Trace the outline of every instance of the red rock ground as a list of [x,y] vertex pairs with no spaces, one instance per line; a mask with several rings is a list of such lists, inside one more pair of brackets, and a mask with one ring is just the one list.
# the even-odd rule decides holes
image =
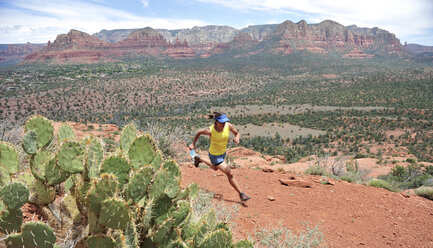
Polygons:
[[[180,163],[182,174],[182,187],[194,182],[204,189],[214,193],[214,201],[227,207],[238,206],[238,210],[232,219],[234,236],[236,240],[252,237],[258,228],[267,228],[281,224],[293,232],[306,230],[304,224],[308,223],[310,227],[318,226],[324,234],[325,239],[324,244],[329,247],[433,247],[433,201],[411,194],[390,192],[384,189],[338,181],[327,178],[331,184],[322,184],[322,176],[305,176],[302,172],[318,160],[313,158],[306,158],[296,163],[286,164],[283,158],[278,157],[266,156],[245,148],[239,147],[228,150],[228,154],[239,168],[233,170],[236,179],[243,190],[253,197],[245,204],[241,204],[239,197],[234,189],[229,184],[226,177],[222,172],[209,169],[195,168],[190,162]],[[118,141],[118,128],[108,125],[94,125],[90,131],[86,125],[80,126],[75,123],[68,123],[74,127],[76,137],[80,138],[89,133],[99,137],[111,136]],[[369,176],[375,177],[379,174],[387,174],[393,165],[378,166],[373,159],[362,159],[357,161],[361,168],[369,169]],[[27,219],[33,219],[39,217],[35,210],[26,205]],[[190,160],[186,146],[179,149],[185,156],[180,156],[179,161]],[[273,168],[273,172],[263,172],[263,168]],[[202,152],[200,156],[206,156],[206,152]],[[55,125],[56,131],[59,125]],[[403,161],[407,158],[398,159]]]
[[[338,181],[330,180],[331,185],[321,183],[321,176],[308,176],[286,172],[277,172],[267,173],[260,170],[243,167],[233,170],[236,179],[243,190],[253,198],[244,204],[240,204],[238,195],[228,182],[226,177],[222,172],[209,169],[196,168],[192,165],[185,164],[181,166],[182,176],[182,187],[194,182],[202,188],[215,194],[214,200],[229,206],[236,204],[240,206],[237,214],[231,221],[237,224],[233,229],[235,239],[247,238],[255,233],[256,229],[281,224],[294,232],[298,230],[305,230],[303,223],[309,222],[310,228],[318,225],[325,237],[325,243],[327,247],[433,247],[433,201],[428,200],[417,196],[391,192],[384,189]],[[279,179],[288,180],[288,186],[282,184]],[[273,196],[274,201],[269,200]]]

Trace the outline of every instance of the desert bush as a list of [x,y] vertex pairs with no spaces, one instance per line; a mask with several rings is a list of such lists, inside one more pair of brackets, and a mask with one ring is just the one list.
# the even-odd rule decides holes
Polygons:
[[277,248],[312,248],[325,247],[324,242],[324,234],[320,231],[318,226],[310,227],[307,223],[305,226],[305,230],[299,232],[295,234],[285,227],[280,224],[276,226],[268,228],[261,228],[255,232],[254,237],[250,238],[257,240],[254,247],[260,248],[264,247]]
[[433,187],[427,186],[422,186],[416,189],[415,188],[415,193],[418,195],[428,199],[433,200]]
[[379,188],[383,188],[388,190],[391,191],[396,191],[391,185],[388,181],[386,181],[379,179],[373,179],[369,181],[368,185],[371,186]]
[[[193,200],[192,205],[192,211],[194,218],[198,220],[198,219],[209,211],[209,209],[215,209],[215,215],[218,222],[230,223],[233,217],[238,213],[239,209],[237,205],[232,205],[234,206],[229,207],[225,204],[212,201],[215,198],[214,193],[201,189],[200,189],[197,197]],[[235,225],[235,222],[230,224]]]
[[328,174],[325,168],[321,166],[317,165],[313,165],[315,166],[311,166],[305,170],[304,174],[311,175],[319,175],[324,176]]
[[380,175],[378,178],[386,181],[400,189],[405,189],[418,188],[424,185],[428,186],[433,178],[428,172],[427,168],[425,171],[421,165],[417,164],[411,164],[405,167],[398,165],[393,168],[390,173],[384,175]]

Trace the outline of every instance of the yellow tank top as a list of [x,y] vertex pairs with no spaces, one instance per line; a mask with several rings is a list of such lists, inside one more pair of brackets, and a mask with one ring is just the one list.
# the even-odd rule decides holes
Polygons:
[[209,126],[211,132],[211,136],[210,140],[211,140],[209,149],[209,153],[216,156],[221,155],[225,153],[229,137],[229,125],[226,121],[224,128],[222,132],[218,132],[217,129],[216,131],[213,124],[210,128]]

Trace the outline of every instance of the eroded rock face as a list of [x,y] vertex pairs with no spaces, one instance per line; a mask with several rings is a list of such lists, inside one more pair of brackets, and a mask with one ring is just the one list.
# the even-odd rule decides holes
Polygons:
[[179,30],[155,30],[149,27],[137,30],[129,34],[129,36],[115,43],[103,41],[94,36],[73,29],[67,34],[60,34],[56,40],[48,45],[45,49],[27,56],[25,62],[31,62],[49,60],[58,63],[70,61],[77,62],[91,63],[96,62],[118,60],[127,55],[142,56],[169,57],[179,59],[192,58],[200,56],[204,58],[219,54],[226,54],[234,56],[246,56],[259,53],[286,54],[304,50],[312,53],[327,54],[338,54],[343,58],[371,58],[377,54],[384,55],[405,53],[404,47],[395,36],[387,31],[376,28],[359,28],[355,26],[346,27],[334,21],[327,20],[317,24],[307,24],[304,20],[297,23],[286,21],[278,25],[265,25],[251,26],[240,31],[226,26],[217,26],[195,27],[191,29]]
[[153,29],[148,27],[137,31],[129,35],[127,38],[116,43],[110,43],[102,41],[95,37],[80,31],[72,30],[67,34],[62,34],[58,36],[54,42],[48,44],[46,48],[38,52],[26,56],[26,62],[34,62],[48,60],[58,63],[68,62],[81,63],[91,63],[105,61],[111,61],[115,58],[120,58],[125,55],[132,54],[159,56],[167,56],[175,58],[190,58],[196,55],[185,40],[182,44],[179,40],[174,44],[168,43],[163,36]]
[[387,31],[376,28],[371,29],[367,28],[359,28],[355,26],[346,27],[329,19],[318,24],[308,25],[304,20],[297,23],[287,21],[279,25],[274,32],[269,35],[267,40],[272,41],[268,46],[273,52],[287,54],[297,50],[305,50],[316,53],[321,53],[326,54],[330,52],[339,52],[343,54],[343,57],[371,57],[373,54],[366,54],[365,50],[375,51],[379,53],[388,54],[403,52],[404,48],[395,36]]
[[35,44],[27,43],[25,44],[9,44],[2,49],[0,49],[0,62],[5,61],[17,61],[24,58],[25,56],[30,54],[41,50],[45,47],[46,47],[46,44]]

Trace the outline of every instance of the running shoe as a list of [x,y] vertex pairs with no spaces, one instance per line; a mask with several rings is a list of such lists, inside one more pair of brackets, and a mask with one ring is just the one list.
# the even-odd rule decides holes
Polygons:
[[250,197],[252,196],[249,196],[242,192],[241,194],[240,192],[240,197],[241,201],[246,201],[252,198]]

